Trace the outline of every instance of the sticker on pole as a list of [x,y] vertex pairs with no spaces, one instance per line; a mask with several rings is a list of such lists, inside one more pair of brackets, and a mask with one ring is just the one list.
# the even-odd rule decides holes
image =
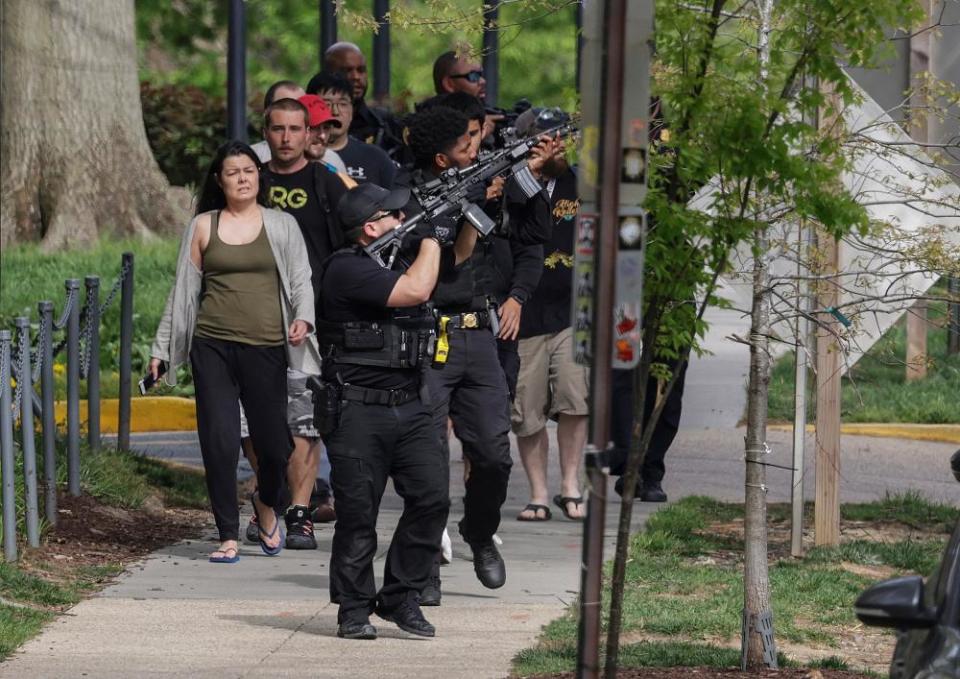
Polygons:
[[592,365],[593,357],[593,327],[595,307],[594,295],[595,283],[595,240],[597,236],[599,218],[598,214],[581,212],[577,218],[575,249],[575,260],[573,276],[572,314],[574,329],[574,358],[577,363],[583,365]]
[[642,325],[641,327],[644,256],[643,248],[645,231],[644,216],[642,212],[637,214],[621,214],[619,226],[619,250],[617,254],[616,288],[615,292],[612,367],[616,369],[632,369],[638,364],[641,346]]

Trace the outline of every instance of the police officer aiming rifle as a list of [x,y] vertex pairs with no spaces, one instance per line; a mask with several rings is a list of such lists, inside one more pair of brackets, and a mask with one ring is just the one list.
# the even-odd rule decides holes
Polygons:
[[[413,634],[433,637],[436,629],[421,614],[418,597],[426,584],[449,510],[448,481],[431,409],[421,397],[421,372],[432,351],[435,321],[426,303],[435,285],[442,258],[452,266],[469,255],[477,236],[465,228],[453,248],[450,229],[423,226],[416,257],[403,272],[384,268],[364,253],[363,247],[400,224],[410,190],[389,191],[368,182],[347,192],[338,204],[338,216],[349,246],[331,255],[322,266],[317,328],[323,363],[323,382],[313,381],[317,425],[328,449],[338,516],[333,539],[330,579],[331,600],[339,604],[338,637],[373,640],[378,633],[368,620],[371,612]],[[377,550],[376,520],[388,476],[405,504],[388,552],[382,586],[376,590],[372,562]]]

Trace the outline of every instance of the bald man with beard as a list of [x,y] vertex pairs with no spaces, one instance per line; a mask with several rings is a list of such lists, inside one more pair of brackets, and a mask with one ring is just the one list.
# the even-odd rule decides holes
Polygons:
[[380,147],[393,158],[399,148],[403,147],[401,126],[388,110],[380,107],[370,108],[364,100],[368,87],[368,74],[365,56],[356,44],[348,42],[338,42],[329,47],[324,54],[324,70],[344,76],[351,83],[354,108],[353,118],[349,131],[350,135],[360,140]]

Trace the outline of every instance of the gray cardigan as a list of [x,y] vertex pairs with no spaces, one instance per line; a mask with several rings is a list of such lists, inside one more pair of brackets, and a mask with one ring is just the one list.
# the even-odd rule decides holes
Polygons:
[[[167,362],[168,369],[164,379],[171,386],[176,385],[176,368],[189,361],[189,352],[195,328],[201,293],[202,273],[193,263],[189,255],[198,216],[191,221],[182,239],[178,259],[174,284],[170,292],[151,350],[151,356]],[[310,267],[302,234],[294,218],[285,212],[261,207],[264,227],[280,276],[280,301],[285,334],[293,320],[299,319],[309,324],[311,331],[315,328],[315,312]],[[320,356],[315,334],[311,334],[304,343],[296,347],[286,344],[288,367],[310,374],[320,374]]]

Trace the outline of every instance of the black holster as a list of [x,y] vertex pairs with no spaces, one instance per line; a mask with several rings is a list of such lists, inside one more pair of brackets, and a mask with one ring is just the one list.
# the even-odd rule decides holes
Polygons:
[[333,433],[339,425],[341,412],[341,398],[340,389],[337,384],[324,381],[316,376],[310,376],[307,381],[307,386],[311,390],[314,410],[314,425],[321,437],[326,437]]

